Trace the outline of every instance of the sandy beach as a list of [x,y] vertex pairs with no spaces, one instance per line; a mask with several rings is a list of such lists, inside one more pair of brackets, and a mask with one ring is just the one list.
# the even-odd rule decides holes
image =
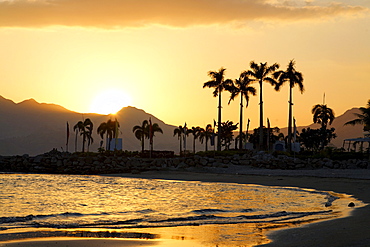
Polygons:
[[[246,184],[254,184],[272,186],[285,186],[306,188],[348,194],[365,203],[370,203],[370,170],[331,170],[327,169],[298,171],[266,170],[253,169],[242,171],[242,174],[232,174],[225,171],[221,173],[205,173],[172,171],[162,172],[156,172],[152,171],[139,174],[113,174],[108,176],[115,176],[143,178],[214,182],[226,182]],[[341,218],[277,230],[264,229],[262,233],[265,237],[260,246],[370,246],[370,205],[364,207],[356,208],[349,217]],[[86,246],[158,246],[228,246],[227,243],[217,244],[211,241],[202,243],[194,241],[190,238],[174,239],[177,230],[178,236],[187,236],[187,231],[198,234],[207,232],[207,226],[198,226],[194,227],[167,229],[155,229],[156,233],[166,236],[166,232],[171,232],[168,236],[155,240],[92,239],[65,239],[61,238],[47,239],[33,239],[3,243],[0,246],[6,246],[10,247],[17,246],[77,246],[81,247]]]

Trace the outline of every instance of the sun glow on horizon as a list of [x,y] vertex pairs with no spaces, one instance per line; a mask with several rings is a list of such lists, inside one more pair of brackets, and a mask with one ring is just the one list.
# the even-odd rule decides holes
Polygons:
[[90,108],[90,112],[93,113],[103,114],[106,115],[111,114],[115,114],[124,107],[129,106],[131,103],[131,97],[122,91],[117,89],[108,89],[110,90],[105,90],[98,93],[94,98],[91,103]]

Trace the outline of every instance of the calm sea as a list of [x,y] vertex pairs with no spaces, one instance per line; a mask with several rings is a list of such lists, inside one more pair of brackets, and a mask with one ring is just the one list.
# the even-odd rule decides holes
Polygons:
[[[128,234],[134,232],[150,232],[150,229],[169,227],[221,226],[227,228],[244,225],[262,225],[267,228],[283,226],[333,218],[340,216],[342,210],[347,204],[350,197],[345,195],[298,188],[273,187],[254,185],[223,183],[191,182],[165,180],[99,176],[66,175],[24,174],[0,174],[0,241],[32,237],[69,236],[156,238],[155,234],[140,235]],[[245,237],[249,235],[244,232]]]

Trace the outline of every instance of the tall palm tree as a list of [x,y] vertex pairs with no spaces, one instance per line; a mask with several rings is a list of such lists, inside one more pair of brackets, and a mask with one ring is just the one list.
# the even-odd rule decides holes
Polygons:
[[116,137],[117,131],[118,131],[116,126],[118,125],[119,128],[119,124],[117,120],[112,120],[110,119],[106,122],[101,123],[97,129],[97,133],[101,136],[102,139],[104,139],[104,135],[105,133],[107,140],[108,138],[108,142],[106,146],[107,150],[111,150],[110,149],[111,140],[115,137]]
[[184,129],[180,124],[180,126],[174,129],[174,133],[173,136],[176,136],[176,134],[180,142],[180,156],[182,153],[182,136],[184,133]]
[[144,152],[144,139],[149,137],[148,128],[149,123],[148,120],[144,120],[141,125],[138,125],[134,126],[132,131],[134,132],[136,138],[141,141],[142,153]]
[[286,71],[278,71],[274,73],[274,79],[278,79],[279,83],[276,86],[276,90],[280,90],[280,87],[286,83],[287,82],[289,82],[289,99],[288,128],[288,150],[291,151],[292,135],[292,118],[293,120],[292,111],[293,102],[292,95],[293,88],[296,84],[298,86],[301,93],[304,93],[303,77],[301,72],[296,71],[295,67],[295,61],[291,60],[288,65]]
[[195,142],[196,140],[200,135],[201,128],[199,126],[197,127],[193,127],[190,129],[188,129],[188,133],[194,134],[193,135],[193,152],[195,155]]
[[204,139],[205,141],[205,151],[208,151],[208,140],[212,137],[213,133],[213,129],[211,124],[208,124],[205,129],[201,128],[200,130],[200,134],[199,138],[202,144],[203,142]]
[[[239,78],[235,80],[235,81],[229,89],[228,87],[228,91],[232,92],[231,93],[230,99],[228,103],[230,104],[231,100],[234,100],[240,93],[240,113],[239,132],[239,136],[242,136],[243,130],[242,131],[243,121],[243,98],[247,99],[246,100],[246,107],[248,107],[249,103],[249,96],[251,93],[254,97],[256,94],[256,90],[254,87],[250,86],[250,83],[254,80],[252,80],[244,73],[242,73]],[[242,149],[243,138],[239,138],[239,149]]]
[[150,143],[151,151],[153,151],[153,141],[155,136],[155,132],[158,132],[163,134],[163,130],[159,127],[159,124],[155,123],[151,124],[151,120],[149,120],[149,125],[147,125],[148,138],[150,139]]
[[251,70],[244,72],[245,74],[254,78],[255,78],[254,81],[258,81],[260,88],[259,92],[260,96],[260,119],[259,134],[260,132],[259,141],[259,148],[261,151],[263,144],[263,96],[262,98],[263,92],[262,88],[263,82],[267,82],[276,87],[277,83],[273,78],[269,77],[273,72],[279,68],[279,65],[276,63],[270,66],[267,65],[267,61],[266,63],[260,63],[259,65],[253,61],[252,62],[251,60],[250,65]]
[[[89,149],[89,145],[93,142],[92,133],[93,129],[93,125],[92,121],[88,118],[83,121],[84,122],[80,121],[74,126],[74,131],[76,131],[76,135],[79,130],[81,136],[83,137],[83,141],[82,152],[86,151],[85,150],[85,144],[87,139],[88,143],[88,147]],[[78,128],[78,131],[77,130]]]
[[[221,94],[224,89],[232,84],[232,80],[228,79],[224,80],[225,69],[226,71],[226,69],[222,67],[217,71],[210,71],[208,72],[208,76],[210,76],[212,80],[208,81],[204,83],[203,88],[207,87],[210,88],[215,88],[213,95],[215,97],[219,96],[218,111],[218,121],[217,125],[219,130],[220,130],[221,127],[221,111],[222,105],[221,98]],[[218,130],[217,149],[219,151],[221,151],[221,139],[220,132]]]
[[357,116],[357,119],[352,120],[345,123],[344,125],[353,125],[360,124],[364,126],[363,129],[365,131],[370,131],[370,100],[368,100],[367,107],[360,107],[359,109],[362,113],[363,114],[358,113],[354,113],[355,116]]
[[[314,106],[313,106],[312,110],[313,118],[313,122],[316,123],[321,124],[321,133],[325,134],[327,129],[327,124],[331,125],[335,117],[334,111],[325,104],[318,104]],[[322,139],[323,139],[321,143],[321,149],[325,148],[324,147],[324,143],[326,138],[326,136],[323,136]]]

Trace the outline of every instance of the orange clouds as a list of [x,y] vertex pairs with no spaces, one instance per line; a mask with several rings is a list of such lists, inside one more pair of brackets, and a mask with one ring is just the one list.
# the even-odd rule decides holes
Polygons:
[[145,26],[151,24],[159,24],[180,27],[196,25],[205,25],[236,22],[245,22],[251,20],[297,20],[322,18],[340,15],[356,14],[368,10],[360,6],[350,6],[342,4],[330,4],[326,6],[315,6],[311,3],[302,6],[285,4],[277,5],[265,0],[159,0],[42,0],[14,0],[12,1],[0,1],[0,27],[41,27],[58,25],[108,28]]

